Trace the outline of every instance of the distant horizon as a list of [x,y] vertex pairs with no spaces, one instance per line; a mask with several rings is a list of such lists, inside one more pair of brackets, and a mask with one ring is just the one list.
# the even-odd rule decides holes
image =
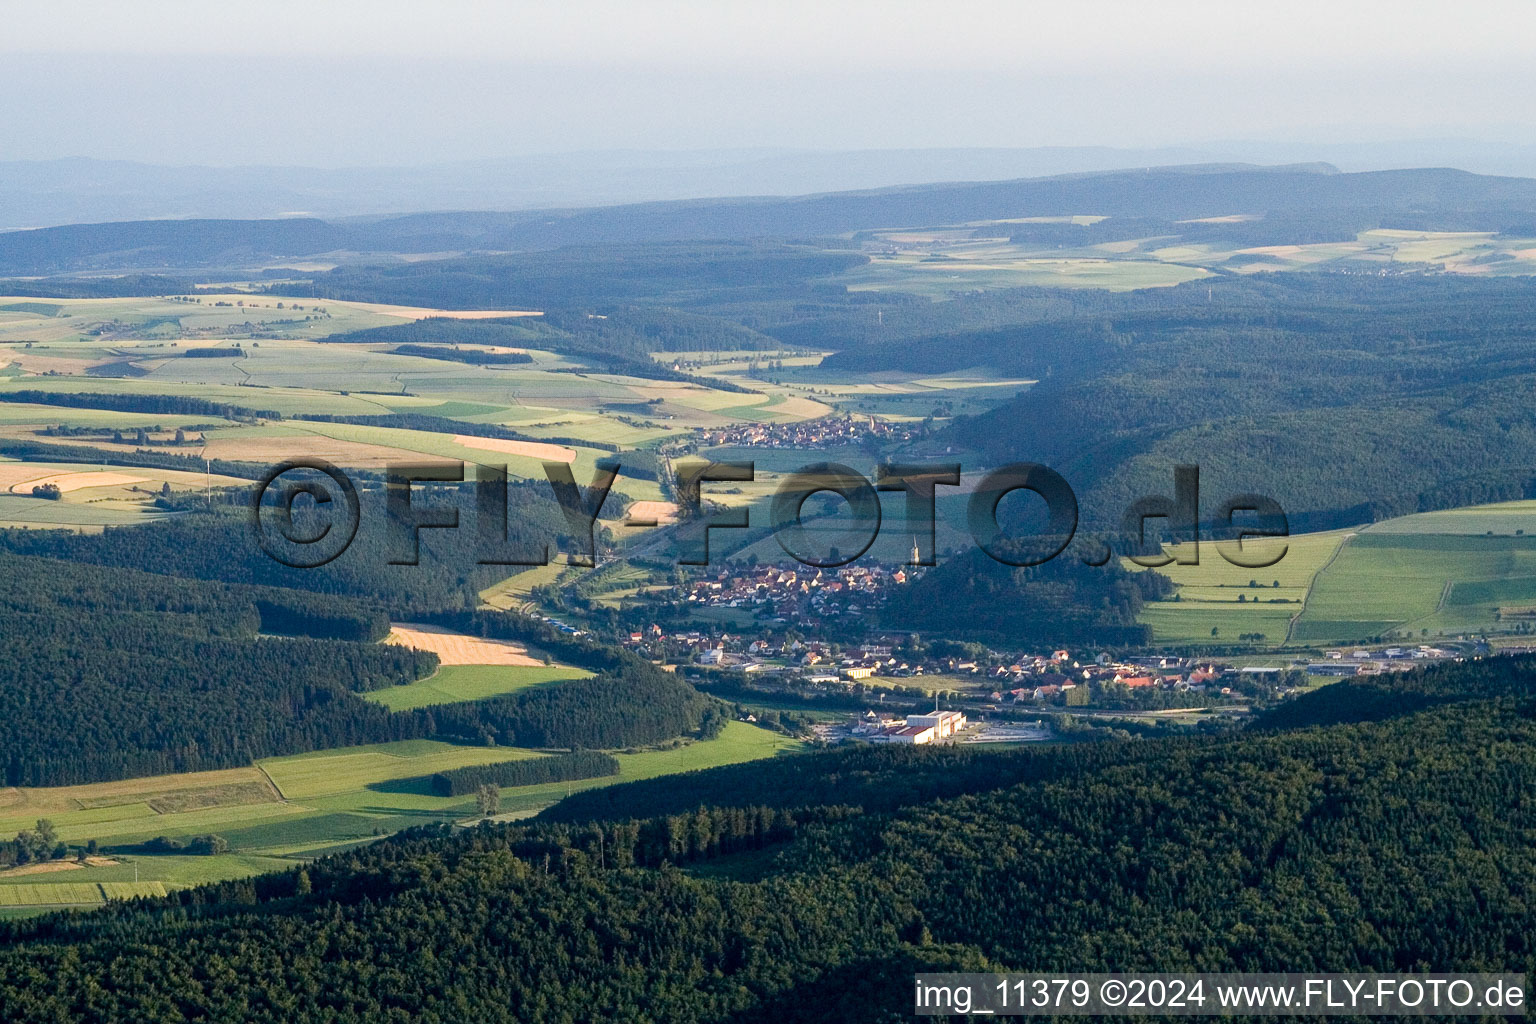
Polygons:
[[333,168],[298,165],[211,166],[80,157],[0,161],[0,231],[79,224],[138,220],[340,218],[452,212],[504,212],[605,207],[649,202],[809,196],[828,193],[1203,166],[1299,167],[1327,165],[1343,174],[1393,170],[1446,169],[1503,177],[1536,178],[1536,147],[1476,140],[1421,139],[1377,144],[1323,145],[1234,141],[1199,147],[1130,148],[1097,146],[923,148],[846,150],[776,147],[717,149],[629,149],[574,151],[482,160]]
[[[1328,141],[1304,139],[1220,138],[1169,141],[1154,145],[1099,143],[1044,143],[1036,145],[895,145],[848,147],[807,145],[611,147],[552,148],[498,155],[414,160],[376,160],[340,163],[292,161],[222,162],[202,160],[170,160],[98,155],[84,151],[61,152],[55,155],[0,158],[0,167],[77,162],[177,170],[241,171],[248,170],[331,172],[354,171],[402,171],[468,168],[580,158],[638,157],[675,159],[680,167],[722,160],[758,160],[785,157],[837,157],[894,154],[995,154],[999,155],[1112,154],[1210,153],[1212,160],[1192,160],[1189,164],[1230,162],[1269,166],[1314,163],[1332,163],[1343,173],[1376,170],[1443,168],[1497,174],[1451,163],[1405,164],[1385,156],[1403,150],[1426,150],[1432,147],[1507,155],[1530,162],[1530,173],[1512,176],[1536,176],[1536,142],[1516,142],[1475,135],[1399,136],[1372,141]],[[1268,159],[1263,153],[1295,153],[1295,159]],[[1131,170],[1143,165],[1135,161],[1102,170]],[[1183,164],[1147,165],[1169,167]]]

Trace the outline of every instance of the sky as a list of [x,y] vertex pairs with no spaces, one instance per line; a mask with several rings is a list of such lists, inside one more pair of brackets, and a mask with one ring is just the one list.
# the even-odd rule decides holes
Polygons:
[[1186,145],[1228,139],[1331,143],[1450,137],[1527,144],[1536,138],[1536,5],[1520,2],[1141,0],[883,2],[660,0],[481,3],[464,0],[337,2],[6,2],[0,45],[0,161],[85,156],[166,164],[384,166],[606,150],[797,149]]

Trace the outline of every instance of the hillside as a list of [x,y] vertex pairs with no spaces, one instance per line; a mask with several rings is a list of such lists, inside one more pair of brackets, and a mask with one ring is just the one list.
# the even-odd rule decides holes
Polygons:
[[1039,376],[1041,383],[989,413],[956,422],[950,436],[996,461],[1038,460],[1060,471],[1077,488],[1085,523],[1116,530],[1122,510],[1143,494],[1172,493],[1172,465],[1198,464],[1207,513],[1231,493],[1258,491],[1279,500],[1295,528],[1322,529],[1455,505],[1526,497],[1531,477],[1523,452],[1536,436],[1518,398],[1536,371],[1527,340],[1534,328],[1531,285],[1523,279],[1274,274],[1114,297],[1085,295],[1020,325],[845,349],[822,362],[838,372],[871,372],[897,367],[934,373],[982,363],[1014,375]]
[[509,615],[440,614],[445,622],[477,633],[531,640],[597,675],[477,700],[392,711],[360,694],[413,682],[438,668],[438,656],[410,647],[375,643],[388,632],[388,620],[376,602],[328,594],[173,577],[122,568],[0,553],[9,586],[0,607],[0,743],[4,786],[53,786],[244,766],[259,758],[346,746],[430,737],[467,745],[607,749],[656,744],[694,733],[717,734],[724,720],[716,702],[634,655],[558,635],[546,626]]
[[[214,1021],[306,1021],[348,1016],[410,1019],[764,1021],[825,1020],[830,1007],[863,1020],[904,1020],[910,1011],[910,976],[916,969],[1366,971],[1533,969],[1535,920],[1524,896],[1536,882],[1528,792],[1536,779],[1531,702],[1536,665],[1530,659],[1472,663],[1418,676],[1377,694],[1371,722],[1338,711],[1354,688],[1345,683],[1297,701],[1279,728],[1205,739],[1129,742],[1016,753],[838,752],[615,789],[585,800],[587,823],[480,828],[453,837],[426,830],[279,875],[213,886],[86,915],[12,924],[0,950],[0,1013],[13,1022],[123,1016],[174,999],[180,1013]],[[104,982],[126,974],[138,979],[130,991]]]
[[787,197],[684,200],[581,209],[417,214],[328,222],[310,219],[129,221],[0,233],[0,275],[26,275],[120,268],[138,270],[244,265],[342,251],[370,253],[439,253],[449,251],[524,251],[576,246],[711,239],[811,238],[882,227],[960,223],[1014,218],[1082,215],[1175,221],[1245,214],[1282,215],[1318,209],[1346,219],[1363,211],[1456,220],[1465,228],[1500,230],[1531,224],[1536,213],[1536,181],[1438,169],[1338,173],[1325,165],[1282,166],[1198,165],[988,182],[921,185]]

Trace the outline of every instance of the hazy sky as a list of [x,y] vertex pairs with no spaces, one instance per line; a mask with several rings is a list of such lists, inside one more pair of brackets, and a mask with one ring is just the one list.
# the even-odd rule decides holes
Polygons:
[[1061,145],[1155,146],[1233,139],[1334,142],[1453,137],[1536,143],[1536,4],[1509,2],[1205,2],[1197,0],[906,3],[692,0],[475,3],[451,0],[340,2],[6,2],[0,42],[0,160],[81,155],[167,163],[359,165],[423,163],[565,151],[613,149],[1023,147]]

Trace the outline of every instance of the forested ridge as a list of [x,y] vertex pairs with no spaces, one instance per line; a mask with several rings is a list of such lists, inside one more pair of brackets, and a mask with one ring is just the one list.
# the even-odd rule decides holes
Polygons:
[[[23,276],[67,271],[237,265],[340,251],[383,253],[539,251],[582,246],[618,247],[639,242],[831,237],[879,227],[964,223],[1029,216],[1071,216],[1087,213],[1171,223],[1251,211],[1283,220],[1314,213],[1301,227],[1315,235],[1335,224],[1408,227],[1417,221],[1446,230],[1504,230],[1531,222],[1536,206],[1536,186],[1528,179],[1479,175],[1443,168],[1338,173],[1326,165],[1278,166],[1208,165],[1060,175],[1016,180],[915,185],[778,198],[752,197],[643,203],[585,209],[433,213],[330,222],[306,218],[275,220],[164,220],[75,225],[6,233],[0,241],[0,274]],[[1263,226],[1179,225],[1194,232],[1263,231]],[[8,294],[54,294],[57,290],[22,281],[33,289]],[[428,281],[434,271],[392,275]],[[468,297],[462,282],[451,282],[445,290]]]
[[[428,828],[279,875],[213,885],[87,914],[11,923],[0,947],[0,1016],[16,1021],[144,1016],[174,1006],[177,1015],[215,1020],[543,1020],[794,1021],[907,1019],[914,970],[1532,971],[1536,964],[1536,852],[1527,840],[1536,818],[1529,796],[1536,779],[1536,661],[1496,658],[1379,683],[1341,684],[1296,700],[1296,728],[1263,727],[1234,735],[1001,752],[845,749],[584,793],[533,824],[483,827],[453,836]],[[1433,696],[1433,709],[1406,700],[1376,721],[1324,724],[1349,693]]]
[[[650,352],[722,349],[764,349],[781,347],[778,340],[722,318],[705,316],[672,308],[627,304],[644,301],[645,295],[625,295],[623,307],[603,302],[604,314],[594,317],[583,307],[550,310],[538,319],[519,317],[465,321],[448,318],[427,318],[410,323],[338,333],[320,338],[322,342],[340,344],[394,344],[393,352],[476,362],[483,353],[473,349],[453,349],[448,345],[523,346],[557,352],[583,364],[611,372],[647,378],[696,383],[713,389],[750,393],[747,389],[730,381],[687,374],[650,358]],[[705,280],[713,273],[706,264],[694,269],[701,280],[687,295],[694,302],[711,295]],[[575,267],[587,272],[602,270],[606,262],[595,253],[588,253],[591,264],[577,260]],[[589,295],[576,294],[563,301],[587,302]],[[520,274],[523,263],[514,265]]]
[[1136,622],[1145,602],[1172,594],[1172,581],[1153,571],[1131,573],[1116,564],[1085,566],[1073,551],[1036,566],[1014,567],[974,549],[948,559],[892,594],[880,612],[881,621],[890,626],[953,637],[988,639],[1003,643],[1123,645],[1142,646],[1152,641],[1151,629]]
[[393,354],[481,365],[527,364],[534,360],[527,352],[494,352],[481,349],[467,349],[441,344],[403,344],[392,350]]
[[1260,491],[1276,499],[1303,529],[1348,525],[1429,509],[1530,496],[1536,485],[1526,454],[1536,437],[1536,425],[1523,398],[1536,378],[1530,339],[1536,331],[1536,285],[1526,278],[1474,279],[1451,275],[1390,278],[1340,274],[1272,274],[1195,283],[1121,296],[1082,296],[1028,310],[1025,322],[851,346],[825,360],[824,367],[864,371],[892,368],[932,372],[982,364],[1040,383],[993,411],[956,422],[950,436],[995,461],[1042,461],[1064,474],[1078,491],[1085,522],[1114,530],[1125,507],[1144,494],[1170,494],[1174,464],[1199,464],[1206,515],[1231,493]]
[[[21,529],[0,530],[0,550],[105,566],[221,582],[250,583],[315,593],[368,599],[398,618],[474,606],[478,592],[508,575],[505,566],[481,565],[473,485],[417,497],[423,507],[456,504],[461,512],[458,530],[420,530],[419,565],[389,564],[401,554],[391,542],[384,496],[374,488],[362,488],[359,531],[345,553],[328,564],[314,569],[292,568],[273,559],[257,542],[251,529],[249,507],[220,507],[133,527],[109,528],[96,535]],[[508,486],[507,550],[539,551],[547,544],[552,554],[569,528],[546,481],[513,482]]]
[[[62,785],[247,764],[254,758],[411,735],[420,727],[352,694],[412,681],[437,667],[435,654],[371,643],[387,632],[388,622],[376,605],[342,599],[319,603],[310,595],[267,588],[213,584],[1,554],[7,586],[0,604],[0,745],[5,785]],[[305,637],[257,637],[262,629],[309,634]]]
[[[0,783],[11,786],[54,786],[246,765],[257,758],[408,738],[436,738],[459,743],[594,750],[649,745],[688,735],[712,736],[724,718],[717,702],[635,656],[574,641],[552,644],[598,675],[480,701],[392,712],[358,694],[414,681],[438,667],[435,654],[376,642],[388,632],[389,620],[377,602],[334,595],[200,580],[0,553],[8,585],[0,606]],[[486,632],[494,620],[512,616],[484,614]]]

